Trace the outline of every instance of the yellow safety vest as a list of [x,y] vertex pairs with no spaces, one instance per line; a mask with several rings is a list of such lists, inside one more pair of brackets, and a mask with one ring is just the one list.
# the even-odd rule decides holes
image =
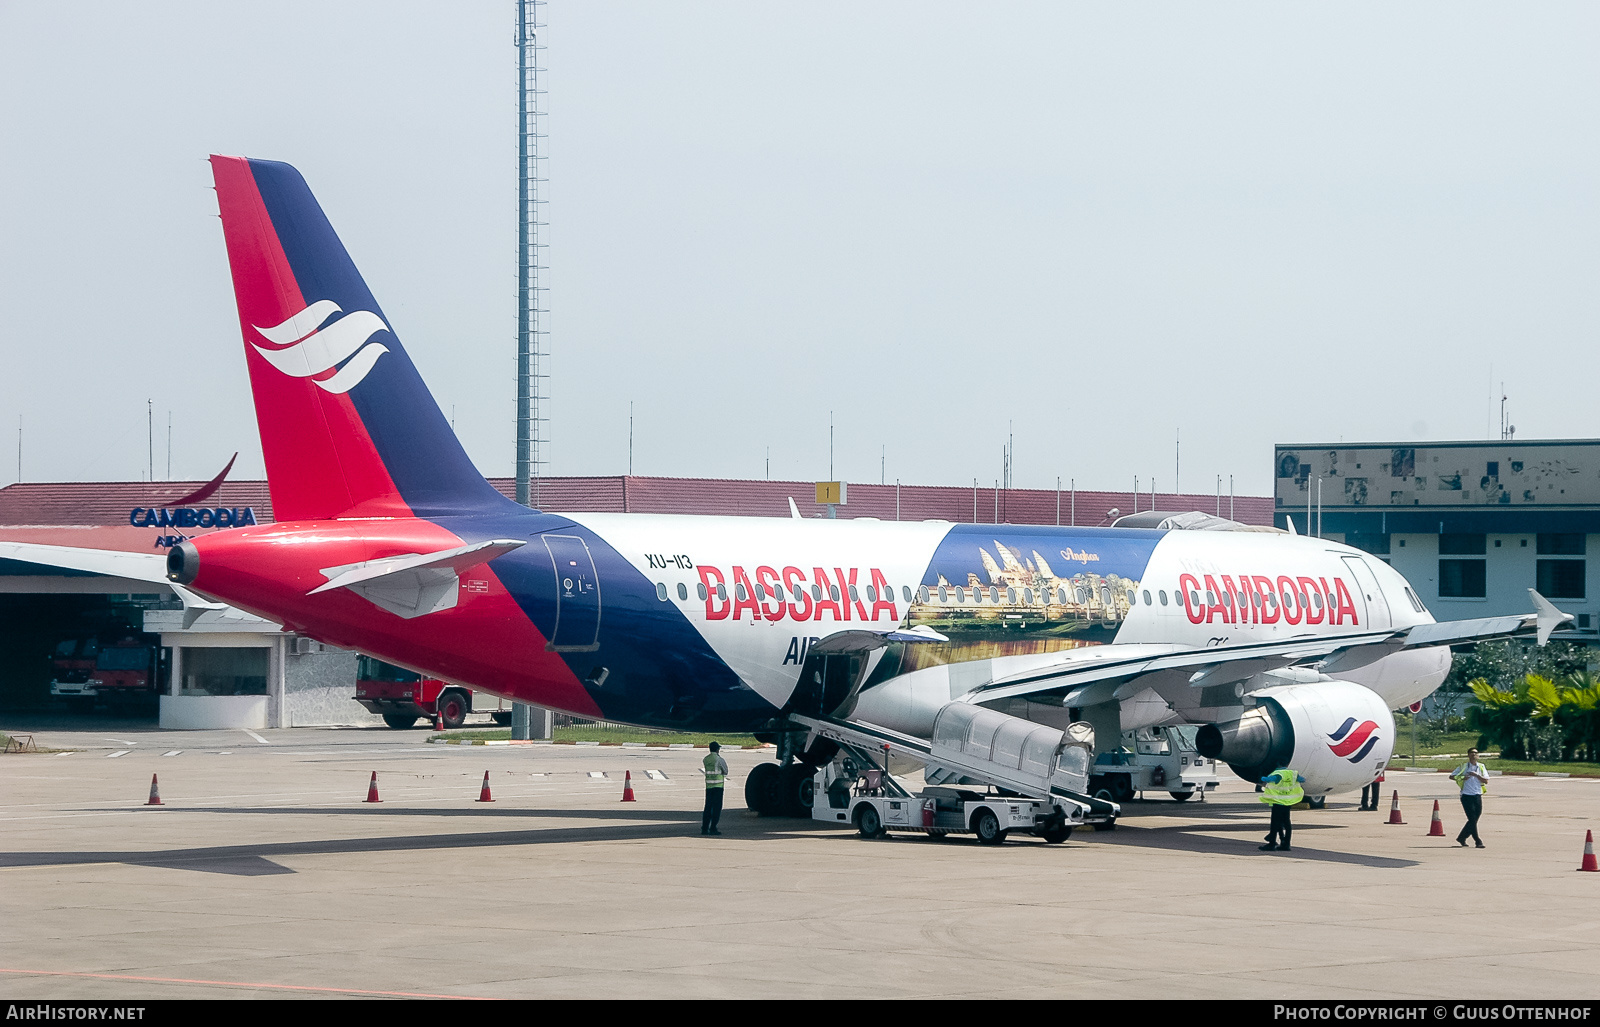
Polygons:
[[1264,803],[1294,806],[1304,799],[1304,792],[1298,781],[1298,775],[1294,770],[1285,768],[1275,771],[1266,785],[1260,799]]
[[724,789],[724,775],[718,768],[719,755],[715,753],[708,753],[703,762],[705,773],[705,782],[708,789]]

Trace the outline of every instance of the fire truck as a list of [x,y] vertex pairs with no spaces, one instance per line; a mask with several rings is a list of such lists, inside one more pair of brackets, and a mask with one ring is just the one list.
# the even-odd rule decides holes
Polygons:
[[362,654],[359,659],[355,700],[371,712],[381,715],[388,726],[397,729],[411,728],[423,717],[431,724],[437,718],[445,729],[461,728],[470,713],[488,714],[496,724],[510,725],[512,717],[510,703],[483,693],[475,693],[466,686],[424,676]]
[[51,657],[52,671],[49,694],[64,699],[76,712],[89,713],[99,702],[123,711],[154,703],[156,648],[132,636],[104,646],[96,636],[64,640],[56,645]]

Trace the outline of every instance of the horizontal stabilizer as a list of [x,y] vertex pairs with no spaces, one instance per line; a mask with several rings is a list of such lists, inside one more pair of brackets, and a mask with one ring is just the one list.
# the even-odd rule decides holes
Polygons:
[[525,545],[525,540],[496,539],[426,554],[406,554],[322,569],[328,581],[307,593],[313,595],[336,589],[347,589],[387,611],[408,619],[453,608],[459,599],[459,573]]

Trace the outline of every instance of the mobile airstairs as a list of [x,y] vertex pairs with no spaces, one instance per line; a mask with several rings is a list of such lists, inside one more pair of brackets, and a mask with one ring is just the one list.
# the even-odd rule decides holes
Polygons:
[[[915,831],[935,838],[971,832],[984,844],[1002,844],[1011,830],[1021,830],[1054,842],[1065,841],[1074,827],[1089,824],[1101,830],[1113,826],[1121,808],[1115,803],[1088,796],[1087,783],[1094,754],[1093,731],[1086,723],[1072,723],[1065,731],[962,702],[951,702],[939,712],[929,741],[866,723],[791,714],[789,720],[842,747],[839,756],[816,770],[811,818],[854,826],[864,838],[880,837],[892,830]],[[890,763],[899,760],[922,764],[926,777],[948,783],[932,784],[913,794],[890,773]]]

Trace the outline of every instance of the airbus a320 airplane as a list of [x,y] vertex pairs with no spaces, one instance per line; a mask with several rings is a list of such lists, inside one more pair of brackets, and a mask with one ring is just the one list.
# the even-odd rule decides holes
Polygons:
[[837,751],[799,721],[872,725],[924,739],[949,703],[975,704],[1031,724],[1092,723],[1103,750],[1117,750],[1123,730],[1178,721],[1201,725],[1200,748],[1251,781],[1285,763],[1302,772],[1311,796],[1365,786],[1386,766],[1395,738],[1392,711],[1425,697],[1447,676],[1451,645],[1536,631],[1541,644],[1567,616],[1534,593],[1538,614],[1436,624],[1403,577],[1377,558],[1340,544],[1193,516],[1200,530],[1067,527],[535,512],[502,497],[472,465],[300,173],[283,163],[214,155],[211,159],[276,522],[195,536],[162,557],[0,542],[0,556],[169,583],[194,615],[223,602],[319,640],[519,701],[587,717],[661,728],[750,733],[779,742],[785,764],[763,764],[746,793],[760,810],[798,810],[813,767]]

